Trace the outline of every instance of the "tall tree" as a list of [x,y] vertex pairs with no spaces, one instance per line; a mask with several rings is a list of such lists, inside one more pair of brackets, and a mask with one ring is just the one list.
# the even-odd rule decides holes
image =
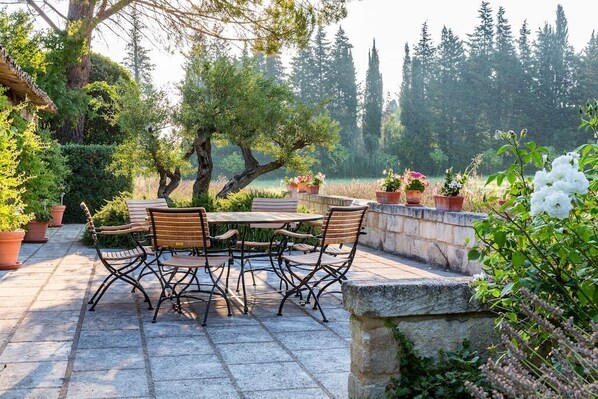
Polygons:
[[310,103],[315,101],[314,94],[315,90],[314,88],[315,76],[312,75],[314,71],[312,67],[313,63],[313,58],[311,49],[306,47],[298,50],[292,58],[291,63],[291,67],[290,82],[296,97],[300,100],[304,102]]
[[[111,28],[119,29],[131,9],[130,5],[136,4],[139,13],[153,22],[156,26],[178,40],[196,35],[225,37],[230,39],[241,38],[252,38],[257,49],[271,54],[282,46],[289,43],[298,43],[304,45],[316,23],[327,23],[336,21],[346,15],[345,0],[320,0],[315,3],[308,0],[293,0],[281,2],[256,2],[252,0],[240,0],[233,2],[226,2],[218,0],[185,0],[174,2],[159,0],[122,0],[111,2],[107,0],[69,0],[67,15],[63,14],[48,2],[36,0],[25,0],[25,4],[52,28],[64,36],[68,47],[77,50],[72,52],[65,63],[67,88],[80,91],[89,81],[90,67],[90,52],[93,34],[96,28],[102,24],[113,24]],[[75,123],[67,123],[61,133],[60,139],[64,142],[82,142],[85,118],[81,115]],[[54,22],[57,18],[62,21],[58,24]]]
[[313,87],[314,91],[313,95],[316,102],[328,100],[327,97],[329,93],[330,83],[330,69],[331,65],[330,50],[330,44],[326,36],[325,30],[320,26],[318,28],[312,44],[312,57],[313,61],[312,66],[313,71],[312,76],[315,81]]
[[590,39],[583,51],[580,58],[578,76],[579,74],[579,84],[580,88],[579,93],[579,99],[582,101],[586,101],[598,96],[598,34],[594,31],[593,31]]
[[520,122],[519,115],[516,115],[514,106],[519,85],[522,81],[523,70],[517,56],[511,27],[505,15],[505,10],[502,6],[498,9],[496,21],[496,43],[494,55],[494,70],[493,91],[497,100],[494,105],[494,109],[493,118],[490,119],[492,130],[503,130],[507,131],[511,129],[518,131],[525,126],[512,124]]
[[372,48],[368,54],[368,68],[366,74],[364,101],[363,130],[363,137],[366,150],[369,154],[373,154],[378,149],[378,145],[381,135],[382,116],[383,106],[383,89],[382,76],[379,69],[380,60],[374,39]]
[[261,53],[256,53],[255,57],[257,69],[266,77],[270,79],[279,84],[285,82],[285,70],[280,55],[277,54],[269,55]]
[[142,31],[144,27],[136,8],[136,5],[133,5],[131,13],[131,28],[129,32],[129,40],[126,47],[126,56],[123,64],[131,71],[134,81],[141,85],[147,85],[151,84],[152,80],[151,74],[155,66],[151,61],[149,55],[150,51],[143,46],[143,36]]
[[341,130],[341,144],[348,148],[355,147],[357,136],[357,108],[358,104],[357,93],[356,74],[352,52],[352,46],[342,27],[339,27],[335,37],[331,52],[331,64],[329,70],[329,91],[328,93],[330,100],[328,107],[331,117],[339,122]]

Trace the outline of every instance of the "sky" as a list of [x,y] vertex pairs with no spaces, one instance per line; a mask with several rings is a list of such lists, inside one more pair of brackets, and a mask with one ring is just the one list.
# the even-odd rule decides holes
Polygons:
[[[460,0],[456,1],[436,0],[419,1],[381,0],[354,0],[348,4],[348,16],[340,22],[354,47],[353,52],[358,82],[364,82],[367,65],[368,52],[374,38],[380,55],[380,66],[384,82],[384,91],[396,96],[400,88],[402,63],[405,41],[413,46],[419,39],[422,24],[427,21],[434,42],[438,43],[443,25],[451,28],[462,39],[466,39],[478,23],[478,10],[482,0]],[[516,38],[525,18],[534,38],[536,32],[545,22],[554,23],[557,5],[562,3],[569,25],[569,39],[576,51],[581,51],[589,40],[593,30],[598,31],[598,21],[593,16],[595,12],[589,9],[596,6],[593,0],[490,0],[494,16],[500,5],[504,8]],[[172,54],[159,47],[152,49],[151,57],[156,66],[153,75],[155,83],[161,87],[170,88],[176,97],[175,89],[176,83],[182,80],[184,57],[180,54]],[[94,37],[93,49],[120,62],[124,57],[125,41],[106,31],[105,37]],[[327,28],[328,36],[331,41],[339,24]],[[290,52],[286,50],[284,59],[287,64]]]

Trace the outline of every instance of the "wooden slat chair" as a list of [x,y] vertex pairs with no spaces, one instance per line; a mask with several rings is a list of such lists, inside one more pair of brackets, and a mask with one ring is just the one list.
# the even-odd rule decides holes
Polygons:
[[[148,208],[152,233],[152,241],[163,286],[152,321],[155,322],[162,302],[167,299],[176,300],[175,309],[181,313],[181,298],[190,298],[207,302],[202,325],[206,325],[207,318],[212,298],[214,294],[222,296],[225,300],[227,305],[229,316],[233,314],[226,293],[218,284],[232,257],[231,240],[238,235],[238,230],[230,230],[218,237],[210,237],[206,212],[204,208],[182,208],[176,209]],[[214,241],[228,241],[228,255],[208,255],[207,251],[212,245]],[[194,281],[198,281],[198,273],[199,269],[209,276],[211,289],[203,291],[198,283],[197,290],[192,291],[190,288]],[[209,293],[207,300],[192,294],[201,292]],[[176,252],[182,250],[191,250],[191,255],[181,255]]]
[[[298,212],[298,200],[293,198],[253,198],[251,212]],[[264,253],[269,251],[271,243],[270,241],[260,241],[254,240],[237,240],[236,246],[241,247],[241,259],[247,259],[246,252],[253,253],[260,252]],[[289,226],[283,224],[261,223],[253,223],[249,225],[250,234],[255,238],[259,231],[263,231],[281,229]],[[247,272],[251,272],[252,281],[254,286],[256,285],[254,271],[272,271],[271,268],[254,269],[250,260],[242,261],[242,269],[237,282],[237,290],[238,292],[240,282],[243,278],[243,274]],[[249,270],[245,268],[245,262],[249,266]]]
[[[317,239],[317,250],[299,255],[285,255],[283,251],[279,249],[278,258],[279,273],[292,288],[286,292],[279,306],[278,315],[282,315],[282,309],[287,299],[293,295],[308,291],[307,300],[301,304],[309,303],[310,297],[314,298],[314,309],[319,309],[324,322],[328,321],[323,310],[319,304],[320,297],[332,285],[346,279],[346,275],[350,268],[354,259],[360,234],[362,234],[362,226],[367,206],[358,207],[330,207],[324,218],[320,236],[308,234],[297,233],[281,229],[276,231],[275,235],[283,236],[282,243],[286,240]],[[351,247],[349,254],[334,256],[326,253],[328,247],[341,244]]]
[[[89,310],[93,311],[105,293],[113,283],[119,280],[123,281],[130,285],[135,289],[139,289],[144,296],[145,302],[149,303],[149,309],[153,309],[149,297],[134,275],[135,271],[142,265],[144,265],[147,255],[143,248],[136,239],[135,234],[145,230],[145,227],[137,224],[131,224],[119,226],[103,226],[96,229],[92,217],[86,204],[82,202],[80,205],[86,217],[88,230],[92,238],[96,251],[101,262],[109,273],[97,290],[88,303],[92,305]],[[101,249],[98,240],[98,235],[121,235],[124,234],[131,234],[136,245],[133,249],[127,250],[118,250],[110,251]]]
[[[166,199],[162,198],[158,198],[156,199],[134,200],[125,200],[130,222],[139,224],[149,226],[147,208],[169,208]],[[145,276],[151,274],[157,275],[157,272],[153,269],[151,265],[156,262],[155,254],[151,245],[143,245],[144,249],[148,256],[143,267],[140,271],[138,277],[138,282]]]

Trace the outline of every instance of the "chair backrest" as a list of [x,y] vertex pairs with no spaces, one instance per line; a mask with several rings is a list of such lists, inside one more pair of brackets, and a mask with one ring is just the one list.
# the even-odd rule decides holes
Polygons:
[[157,198],[159,199],[139,200],[126,200],[126,204],[128,211],[129,215],[129,219],[131,223],[142,223],[147,222],[147,208],[169,208],[165,198]]
[[[298,211],[298,200],[293,198],[253,198],[251,212],[291,212],[293,213]],[[278,229],[284,227],[284,224],[260,223],[249,224],[251,228],[263,228]]]
[[360,234],[365,214],[368,208],[366,205],[359,207],[330,207],[324,218],[322,228],[322,247],[333,244],[353,244],[355,249]]
[[206,248],[211,245],[209,238],[209,226],[207,220],[207,215],[204,208],[148,208],[153,236],[152,240],[155,248],[158,249]]
[[88,208],[84,202],[81,202],[80,205],[81,209],[82,209],[86,219],[87,223],[87,227],[90,234],[95,244],[97,245],[97,234],[93,219],[90,212]]

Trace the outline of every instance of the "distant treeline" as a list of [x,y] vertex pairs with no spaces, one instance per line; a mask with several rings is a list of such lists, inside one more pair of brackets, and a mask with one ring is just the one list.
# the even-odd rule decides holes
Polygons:
[[[375,42],[368,55],[368,69],[364,86],[357,84],[351,44],[341,27],[330,44],[323,29],[318,30],[307,47],[298,51],[292,60],[288,77],[278,57],[257,56],[257,65],[265,74],[279,81],[288,81],[299,98],[311,102],[324,102],[332,117],[339,122],[341,129],[341,143],[335,150],[320,152],[321,164],[313,168],[338,176],[360,176],[377,175],[389,161],[430,174],[441,174],[448,165],[463,170],[475,155],[483,153],[482,172],[489,172],[502,166],[503,161],[494,154],[501,143],[494,138],[496,130],[528,130],[530,138],[557,150],[568,149],[592,139],[588,134],[577,130],[579,107],[589,99],[598,97],[598,35],[593,33],[585,48],[577,54],[568,41],[568,25],[563,6],[557,6],[555,24],[547,24],[533,32],[526,22],[515,34],[508,21],[505,9],[500,6],[495,14],[487,1],[482,3],[479,9],[479,23],[465,39],[459,38],[448,26],[442,29],[439,43],[435,43],[425,22],[422,27],[420,41],[415,45],[404,44],[403,80],[398,100],[383,94],[382,77],[379,71],[379,57]],[[595,23],[590,15],[587,23]]]

